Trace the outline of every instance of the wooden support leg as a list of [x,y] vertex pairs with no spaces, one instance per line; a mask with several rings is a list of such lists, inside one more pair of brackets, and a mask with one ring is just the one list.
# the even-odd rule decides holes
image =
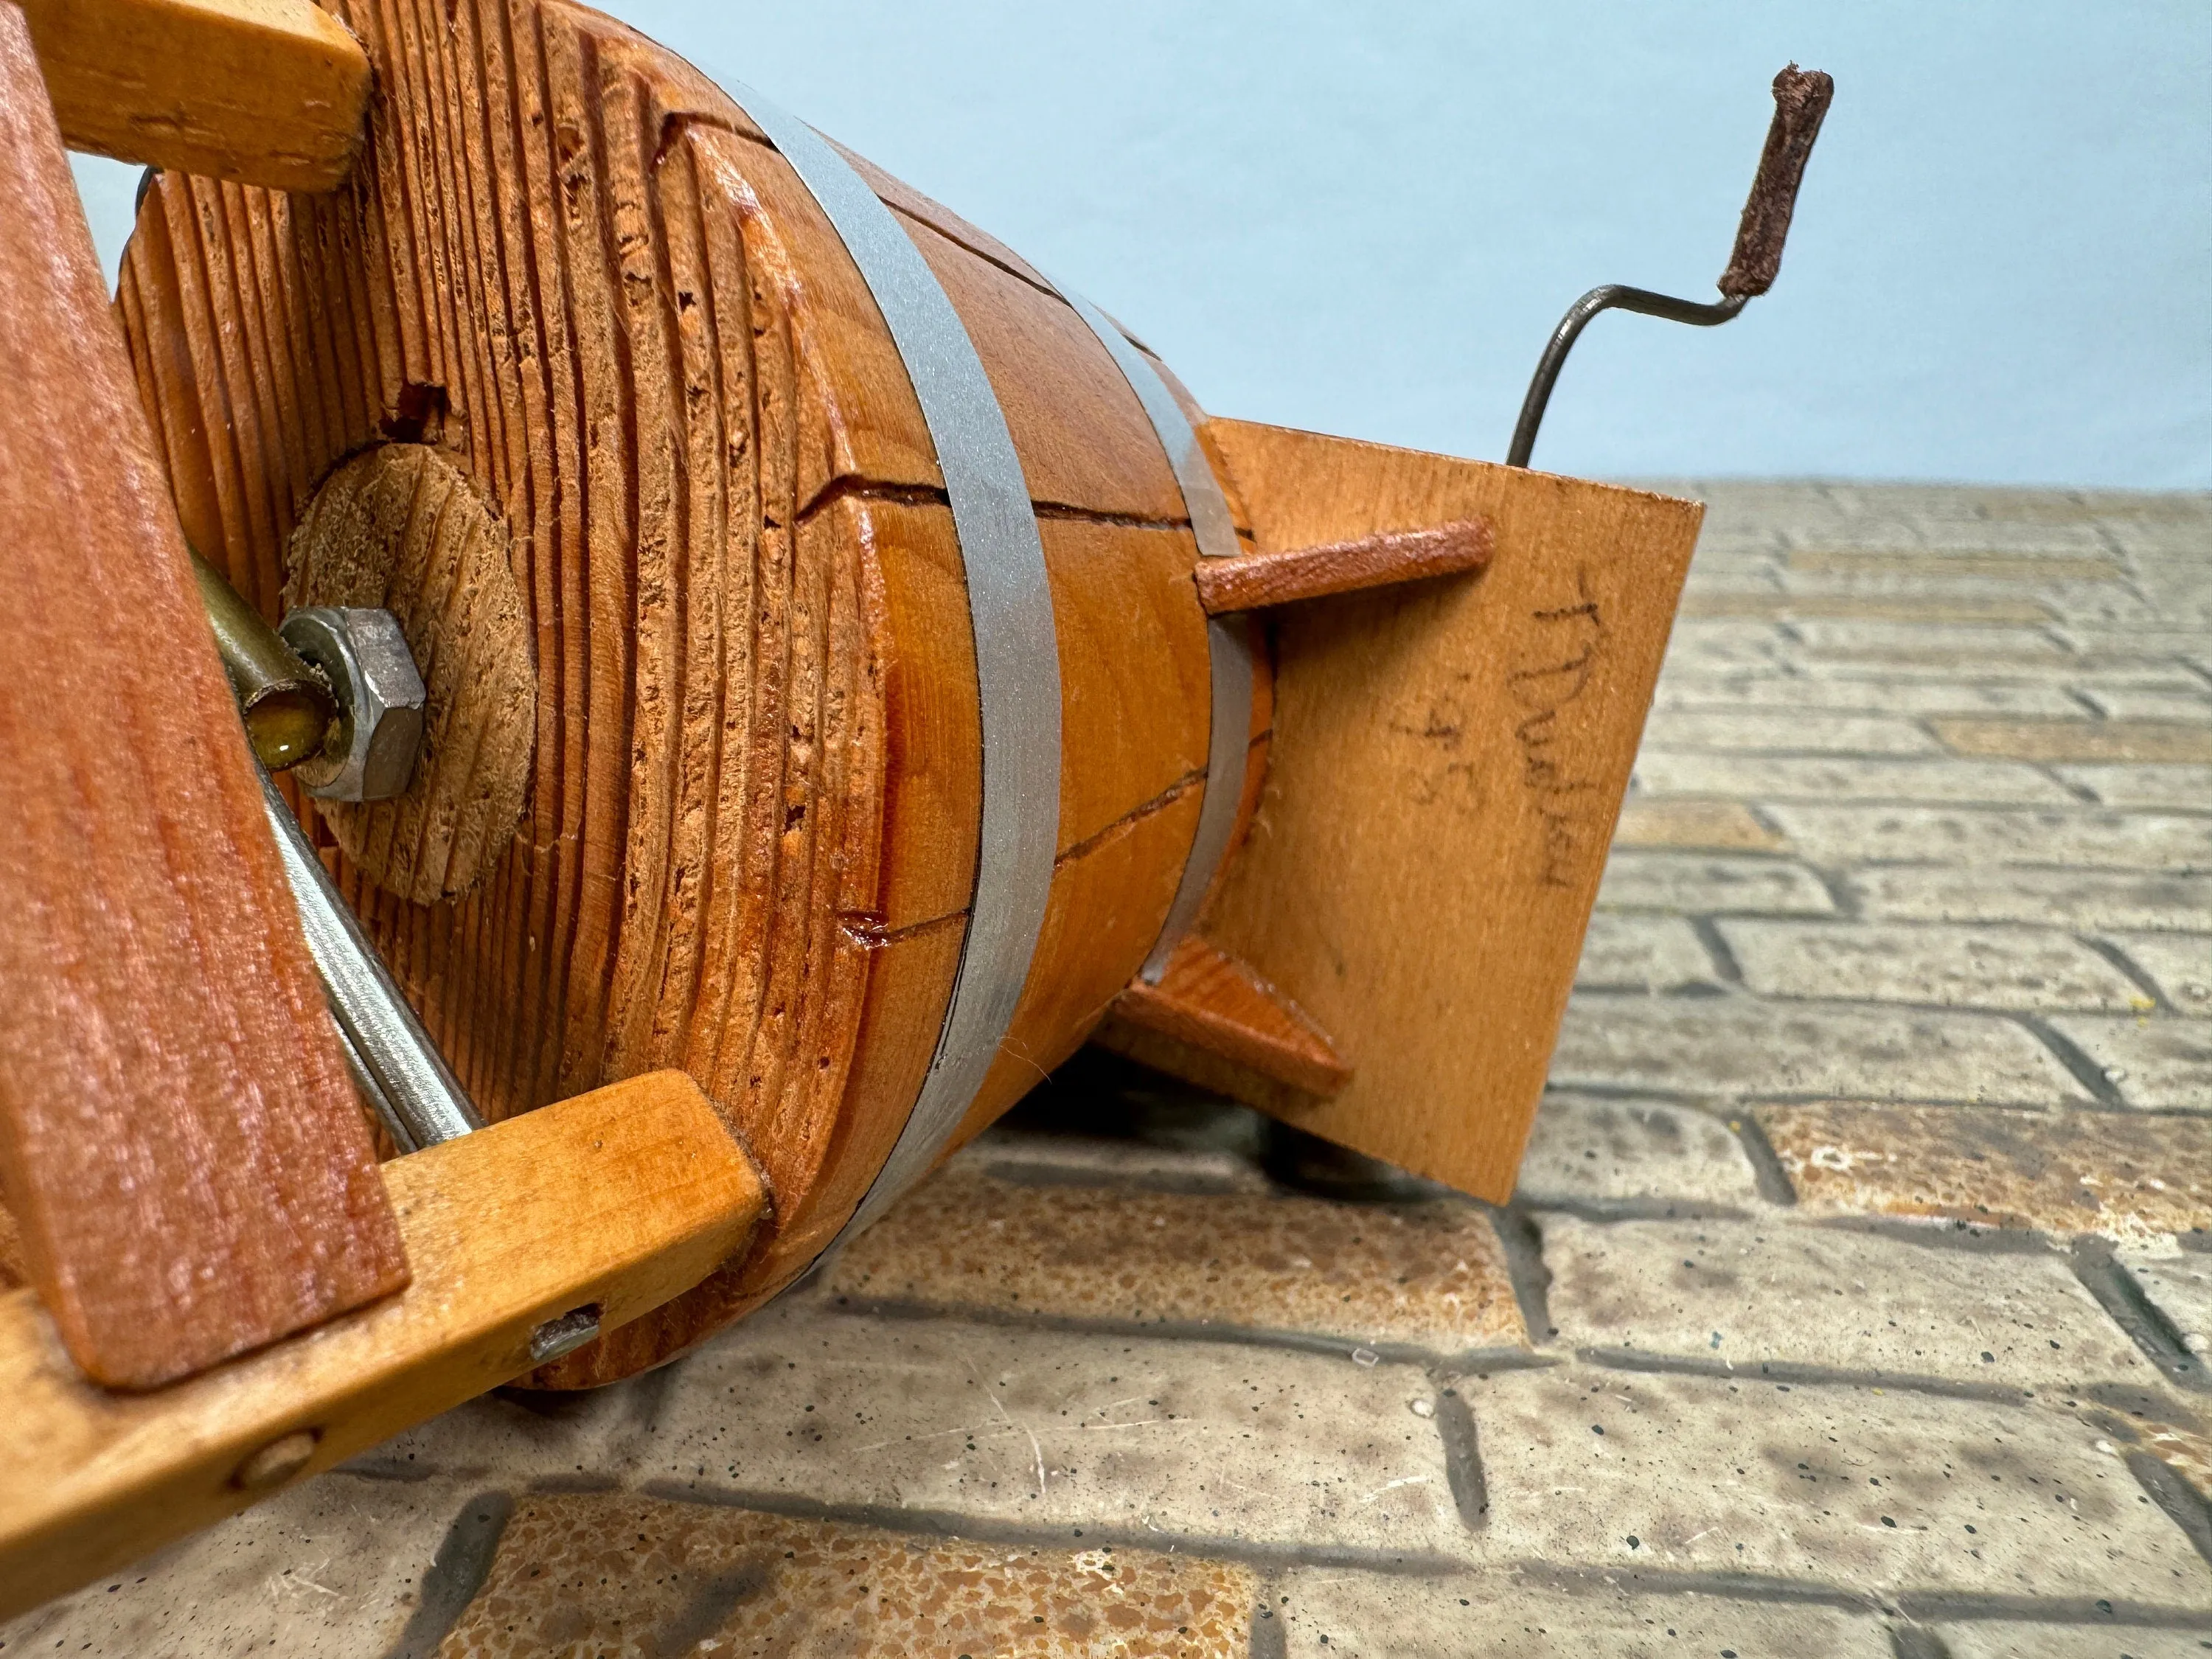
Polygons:
[[396,1228],[263,811],[261,788],[210,632],[21,10],[0,0],[0,554],[8,590],[0,618],[0,1182],[21,1230],[28,1272],[76,1359],[100,1382],[143,1389],[175,1378],[398,1290],[407,1273]]
[[0,1620],[11,1617],[531,1369],[532,1334],[544,1321],[595,1304],[603,1330],[616,1328],[689,1288],[744,1248],[763,1204],[760,1179],[697,1087],[679,1073],[658,1073],[555,1104],[384,1165],[383,1184],[398,1216],[415,1277],[404,1294],[158,1393],[119,1397],[86,1383],[61,1350],[52,1324],[28,1291],[0,1295],[0,1400],[8,1402],[9,1455],[0,1461]]

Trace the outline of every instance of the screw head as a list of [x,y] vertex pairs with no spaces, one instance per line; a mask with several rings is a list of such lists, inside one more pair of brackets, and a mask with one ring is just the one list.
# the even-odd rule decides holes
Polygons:
[[532,1333],[530,1355],[533,1365],[548,1364],[585,1346],[599,1335],[601,1308],[597,1303],[585,1304],[541,1323]]

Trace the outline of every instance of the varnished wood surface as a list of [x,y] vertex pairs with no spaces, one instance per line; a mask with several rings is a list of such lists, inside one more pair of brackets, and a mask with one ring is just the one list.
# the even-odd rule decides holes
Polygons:
[[1481,569],[1492,556],[1492,536],[1486,522],[1471,520],[1417,530],[1386,532],[1334,544],[1202,560],[1193,570],[1200,603],[1210,615],[1239,612]]
[[1303,1093],[1326,1097],[1341,1091],[1352,1073],[1323,1030],[1254,970],[1195,933],[1177,946],[1157,986],[1137,979],[1117,998],[1112,1012],[1116,1019],[1218,1056]]
[[1261,553],[1480,517],[1493,526],[1494,557],[1480,575],[1353,595],[1271,613],[1277,659],[1270,766],[1253,829],[1200,924],[1204,934],[1295,1002],[1333,1039],[1352,1077],[1332,1100],[1290,1100],[1272,1085],[1236,1091],[1319,1133],[1496,1201],[1507,1199],[1542,1085],[1700,518],[1697,504],[1560,477],[1243,422],[1213,421],[1206,436],[1240,487]]
[[337,21],[307,0],[22,0],[64,137],[70,146],[131,161],[295,191],[325,191],[343,183],[359,152],[371,76],[367,55]]
[[312,1443],[288,1478],[303,1479],[524,1371],[532,1331],[544,1320],[596,1303],[604,1323],[618,1327],[682,1290],[740,1248],[763,1204],[759,1179],[695,1085],[679,1074],[657,1073],[389,1163],[380,1183],[397,1212],[416,1275],[404,1294],[151,1395],[115,1397],[86,1383],[70,1365],[43,1311],[27,1291],[0,1294],[0,1395],[9,1406],[9,1454],[0,1464],[0,1619],[5,1619],[242,1508],[276,1487],[250,1484],[257,1453],[301,1435]]
[[407,1277],[400,1242],[267,827],[258,782],[198,599],[21,12],[0,2],[0,175],[9,181],[0,246],[0,538],[10,586],[0,626],[0,1169],[29,1276],[76,1361],[102,1383],[144,1389],[187,1374],[399,1289]]
[[[975,866],[981,757],[964,585],[937,465],[902,364],[843,245],[785,162],[697,72],[615,22],[556,0],[349,0],[340,9],[377,70],[368,150],[349,188],[313,200],[164,176],[141,210],[119,301],[189,534],[266,611],[321,581],[317,523],[367,523],[333,498],[379,447],[434,454],[504,534],[535,688],[523,805],[503,838],[485,780],[526,742],[454,713],[436,680],[447,628],[486,588],[438,574],[440,533],[347,537],[343,565],[423,599],[407,626],[431,678],[434,751],[408,800],[325,819],[343,887],[473,1097],[495,1119],[655,1066],[685,1069],[759,1155],[773,1202],[755,1255],[601,1350],[567,1359],[544,1383],[607,1381],[699,1339],[801,1270],[857,1202],[906,1120],[957,968]],[[1210,718],[1204,620],[1188,576],[1196,556],[1170,467],[1133,392],[1082,320],[1013,257],[926,199],[883,181],[896,211],[954,298],[1004,405],[1038,511],[1059,623],[1064,732],[1056,948],[1041,952],[1010,1037],[1026,1055],[1065,1054],[1133,971],[1164,916],[1191,833]],[[986,1095],[1002,1109],[1038,1072],[1011,1059]],[[1094,872],[1135,857],[1134,880],[1109,890]]]

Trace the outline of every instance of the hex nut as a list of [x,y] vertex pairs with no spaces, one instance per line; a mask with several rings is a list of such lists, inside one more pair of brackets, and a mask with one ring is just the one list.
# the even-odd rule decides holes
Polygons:
[[404,793],[412,778],[424,729],[427,692],[398,620],[391,611],[374,608],[314,606],[292,611],[277,630],[299,655],[328,677],[342,712],[323,754],[300,763],[291,771],[310,795],[325,799],[373,802]]

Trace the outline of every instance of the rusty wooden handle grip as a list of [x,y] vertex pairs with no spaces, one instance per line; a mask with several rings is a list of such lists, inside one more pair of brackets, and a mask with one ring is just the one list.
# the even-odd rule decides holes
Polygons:
[[1775,282],[1804,169],[1834,93],[1833,79],[1825,72],[1801,70],[1792,63],[1778,74],[1773,82],[1776,111],[1741,220],[1731,260],[1717,286],[1728,299],[1747,299],[1764,295]]

